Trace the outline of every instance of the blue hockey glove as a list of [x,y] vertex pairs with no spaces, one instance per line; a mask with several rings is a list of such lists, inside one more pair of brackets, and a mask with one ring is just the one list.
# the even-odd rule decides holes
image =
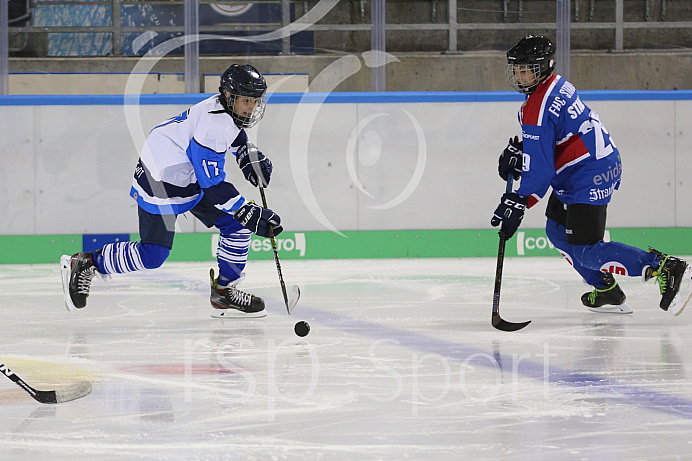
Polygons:
[[244,227],[257,235],[268,238],[271,236],[269,232],[271,226],[274,236],[278,235],[284,230],[280,225],[280,217],[271,210],[260,206],[252,202],[247,202],[236,211],[234,215],[235,219]]
[[507,146],[499,157],[499,162],[498,171],[501,178],[506,181],[511,173],[516,181],[520,178],[522,172],[523,158],[523,141],[519,141],[518,135],[513,138],[515,139],[510,138]]
[[497,207],[491,220],[491,224],[494,228],[501,224],[500,233],[504,235],[506,239],[510,239],[518,229],[523,218],[526,207],[528,203],[528,197],[522,197],[512,191],[511,193],[506,193],[502,196],[499,207]]
[[236,160],[246,179],[254,186],[258,187],[258,178],[261,178],[263,187],[266,187],[269,183],[273,167],[271,162],[253,143],[246,143],[237,150]]

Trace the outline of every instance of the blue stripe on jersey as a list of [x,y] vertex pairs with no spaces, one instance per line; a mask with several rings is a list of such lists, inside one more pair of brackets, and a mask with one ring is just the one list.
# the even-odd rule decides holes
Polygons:
[[227,213],[236,210],[245,203],[245,199],[240,194],[233,184],[226,182],[222,182],[204,190],[206,198],[218,208]]
[[197,177],[197,181],[202,188],[209,188],[225,180],[226,175],[224,170],[225,164],[225,153],[217,153],[214,150],[200,144],[194,137],[186,150],[187,157],[192,164]]
[[162,215],[175,214],[181,214],[191,209],[201,200],[203,193],[200,189],[199,184],[193,183],[185,187],[176,186],[164,181],[158,181],[154,180],[150,172],[140,159],[135,170],[133,187],[131,187],[130,194],[137,202],[140,207],[149,213]]
[[158,181],[153,179],[152,175],[146,166],[142,163],[140,158],[135,171],[135,178],[142,191],[144,191],[148,196],[155,197],[160,199],[177,198],[187,199],[195,196],[200,193],[200,188],[198,184],[192,183],[184,187],[177,186],[164,181]]
[[187,119],[188,115],[189,115],[190,109],[188,109],[185,111],[177,116],[175,116],[158,125],[152,129],[152,131],[155,129],[165,126],[171,123],[180,123]]
[[155,199],[152,197],[146,197],[143,191],[138,189],[133,185],[130,191],[130,196],[135,199],[139,207],[152,214],[165,215],[173,214],[178,215],[186,212],[190,210],[200,202],[203,196],[203,191],[200,192],[199,195],[191,200],[179,203],[163,203],[155,204],[151,202]]

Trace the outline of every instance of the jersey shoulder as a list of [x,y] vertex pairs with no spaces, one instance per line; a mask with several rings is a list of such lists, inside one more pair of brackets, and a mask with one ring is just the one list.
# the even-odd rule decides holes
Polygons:
[[522,124],[529,125],[544,126],[551,117],[555,121],[561,117],[563,108],[571,104],[572,100],[576,97],[576,89],[572,84],[559,75],[553,74],[540,84],[534,93],[529,96],[522,107],[521,114]]
[[197,120],[194,136],[197,142],[221,154],[226,152],[230,148],[233,141],[237,138],[241,131],[235,124],[233,120],[230,116],[224,109],[217,96],[212,96],[194,106]]

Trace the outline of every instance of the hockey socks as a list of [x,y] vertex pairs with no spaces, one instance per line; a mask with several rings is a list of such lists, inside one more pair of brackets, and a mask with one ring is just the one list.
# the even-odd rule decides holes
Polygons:
[[126,273],[144,269],[153,269],[161,266],[170,253],[170,249],[162,245],[137,242],[118,242],[105,245],[101,251],[94,253],[94,263],[98,268],[99,272],[106,274],[117,273]]
[[217,256],[219,268],[219,272],[218,285],[225,286],[240,278],[243,271],[246,265],[251,236],[251,232],[243,229],[226,236],[220,235],[217,251]]

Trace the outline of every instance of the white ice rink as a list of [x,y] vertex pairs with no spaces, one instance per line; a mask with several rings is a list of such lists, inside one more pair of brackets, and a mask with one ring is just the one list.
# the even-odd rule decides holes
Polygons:
[[[108,284],[95,279],[87,308],[71,313],[64,308],[58,264],[0,266],[0,359],[31,385],[49,391],[85,378],[93,383],[93,393],[79,400],[55,405],[38,404],[8,379],[0,378],[0,460],[301,460],[644,460],[689,459],[692,448],[692,308],[675,317],[658,309],[658,287],[633,278],[619,279],[635,312],[631,315],[589,313],[580,305],[580,294],[590,290],[562,258],[506,259],[500,313],[508,321],[533,320],[526,329],[511,333],[494,330],[490,325],[495,259],[440,259],[281,261],[287,285],[299,284],[303,295],[290,318],[285,311],[273,261],[250,262],[243,288],[265,297],[269,316],[258,320],[212,319],[209,315],[208,263],[167,263],[156,271],[114,277]],[[292,332],[298,320],[308,320],[313,330],[302,340]]]

